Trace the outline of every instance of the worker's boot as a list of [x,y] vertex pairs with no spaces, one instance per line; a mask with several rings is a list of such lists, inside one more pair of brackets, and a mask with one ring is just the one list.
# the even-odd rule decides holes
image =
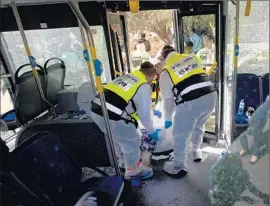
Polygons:
[[170,176],[177,178],[181,178],[185,176],[187,173],[187,166],[184,164],[179,163],[175,161],[175,159],[172,160],[167,162],[165,162],[163,169],[164,172]]
[[124,161],[122,159],[118,159],[118,167],[121,169],[119,170],[125,171]]
[[200,149],[196,149],[198,150],[193,150],[192,153],[192,157],[194,162],[201,162],[202,160],[202,150]]
[[140,163],[139,163],[136,168],[130,169],[126,169],[125,174],[125,179],[130,180],[132,179],[143,180],[151,178],[153,176],[153,172],[152,168],[145,166]]

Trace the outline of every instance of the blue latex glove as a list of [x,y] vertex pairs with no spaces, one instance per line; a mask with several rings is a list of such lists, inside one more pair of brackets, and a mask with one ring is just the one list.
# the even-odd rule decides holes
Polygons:
[[171,127],[172,125],[172,121],[170,121],[166,120],[165,123],[165,129],[167,129]]
[[159,136],[158,133],[162,130],[160,129],[156,129],[154,132],[149,135],[152,140],[158,141],[159,140]]
[[162,113],[160,111],[156,110],[154,110],[154,115],[160,118],[162,117]]

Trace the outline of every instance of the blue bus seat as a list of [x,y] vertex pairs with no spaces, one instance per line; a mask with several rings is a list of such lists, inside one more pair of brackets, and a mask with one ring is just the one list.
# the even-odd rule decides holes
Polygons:
[[116,201],[122,191],[123,183],[122,179],[119,177],[102,177],[89,179],[81,183],[82,169],[78,162],[77,162],[63,146],[60,142],[57,136],[48,132],[39,132],[29,138],[17,147],[12,153],[12,170],[19,179],[33,191],[35,191],[38,197],[45,201],[51,201],[51,205],[60,205],[71,206],[75,204],[82,195],[90,190],[96,190],[107,193],[111,197],[112,203]]
[[29,190],[26,186],[22,184],[9,174],[10,173],[0,172],[0,190],[1,198],[0,205],[3,206],[12,206],[25,205],[46,206],[46,204],[35,196],[32,191]]
[[9,149],[4,141],[0,138],[0,192],[1,196],[0,201],[0,205],[3,206],[8,206],[29,205],[34,205],[41,206],[41,205],[45,206],[45,204],[34,195],[33,194],[27,187],[20,182],[16,180],[16,178],[10,172],[10,165],[11,159],[10,161],[11,154],[9,151]]
[[253,107],[251,108],[257,109],[261,102],[260,99],[260,79],[257,75],[253,74],[238,74],[237,77],[237,81],[236,102],[236,111],[235,122],[238,124],[247,124],[248,122],[248,118],[245,114],[241,115],[237,114],[238,109],[241,99],[244,99],[245,105],[244,114],[248,107]]
[[76,160],[83,167],[106,167],[111,166],[109,156],[106,145],[104,134],[94,122],[90,120],[52,120],[48,121],[38,121],[30,125],[28,125],[21,130],[17,136],[16,143],[16,147],[21,144],[36,133],[42,131],[47,131],[57,136],[62,144],[66,149]]
[[269,95],[269,73],[265,74],[262,78],[262,91],[263,101],[265,101],[267,96]]
[[14,130],[19,127],[20,127],[20,123],[17,121],[15,109],[14,109],[12,110],[11,110],[1,115],[1,119],[6,122],[8,129],[9,130]]
[[4,116],[3,114],[1,118],[6,122],[9,122],[17,120],[16,119],[16,117],[15,110],[12,110],[6,113],[5,114]]
[[[46,61],[44,65],[44,69],[46,73],[46,87],[45,94],[47,99],[51,104],[56,105],[57,103],[57,98],[56,94],[60,91],[64,89],[64,84],[66,73],[66,67],[64,61],[60,59],[55,57],[56,58],[51,58]],[[49,62],[53,61],[55,60],[59,61],[59,62],[49,65]]]

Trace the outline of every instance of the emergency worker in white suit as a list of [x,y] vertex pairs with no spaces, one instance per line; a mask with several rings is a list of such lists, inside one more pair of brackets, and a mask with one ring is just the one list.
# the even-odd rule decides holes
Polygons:
[[[141,152],[140,148],[141,142],[141,133],[137,130],[138,124],[138,117],[144,127],[153,139],[158,139],[158,134],[159,130],[154,128],[153,123],[153,113],[151,97],[152,89],[150,85],[156,74],[156,69],[154,65],[149,62],[145,62],[141,65],[140,70],[121,76],[104,86],[104,93],[110,122],[111,130],[114,141],[116,154],[120,163],[124,160],[125,172],[125,179],[148,179],[154,174],[151,168],[144,166],[140,163]],[[105,134],[105,128],[105,124],[98,95],[92,102],[91,115],[93,120]]]
[[165,120],[165,128],[172,127],[174,158],[173,160],[165,163],[163,170],[171,176],[181,178],[187,174],[187,152],[190,139],[192,144],[192,157],[195,162],[200,162],[202,159],[202,151],[200,147],[201,146],[205,129],[205,123],[214,110],[216,103],[217,93],[213,83],[210,80],[204,69],[201,65],[200,59],[194,55],[190,54],[179,54],[172,48],[168,48],[162,51],[162,56],[164,59],[164,69],[161,73],[160,78],[160,83],[161,95],[163,100]]

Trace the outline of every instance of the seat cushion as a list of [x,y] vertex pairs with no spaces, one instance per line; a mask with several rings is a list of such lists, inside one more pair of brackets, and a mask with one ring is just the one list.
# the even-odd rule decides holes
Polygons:
[[236,114],[235,117],[235,123],[240,124],[248,124],[248,120],[249,120],[248,116],[245,114],[239,115],[241,114]]
[[[39,132],[31,137],[16,148],[12,153],[12,169],[17,177],[33,191],[36,191],[38,196],[42,198],[50,201],[53,203],[62,201],[64,193],[78,187],[81,182],[81,175],[82,173],[81,168],[69,153],[65,149],[61,144],[56,136],[47,132]],[[68,200],[70,197],[64,197]]]
[[5,115],[2,119],[6,122],[15,121],[16,119],[15,111],[11,112]]
[[[254,74],[238,74],[237,77],[237,82],[236,101],[236,113],[237,113],[239,106],[241,100],[243,99],[245,103],[244,114],[247,109],[247,108],[250,107],[251,107],[256,110],[259,106],[261,102],[260,101],[260,80],[258,76]],[[239,119],[239,117],[235,117],[235,119]]]
[[38,198],[33,195],[21,184],[17,181],[10,175],[7,173],[0,172],[0,186],[1,202],[1,206],[11,206],[26,205],[30,205],[41,206],[41,205],[45,206],[45,203],[41,202]]

